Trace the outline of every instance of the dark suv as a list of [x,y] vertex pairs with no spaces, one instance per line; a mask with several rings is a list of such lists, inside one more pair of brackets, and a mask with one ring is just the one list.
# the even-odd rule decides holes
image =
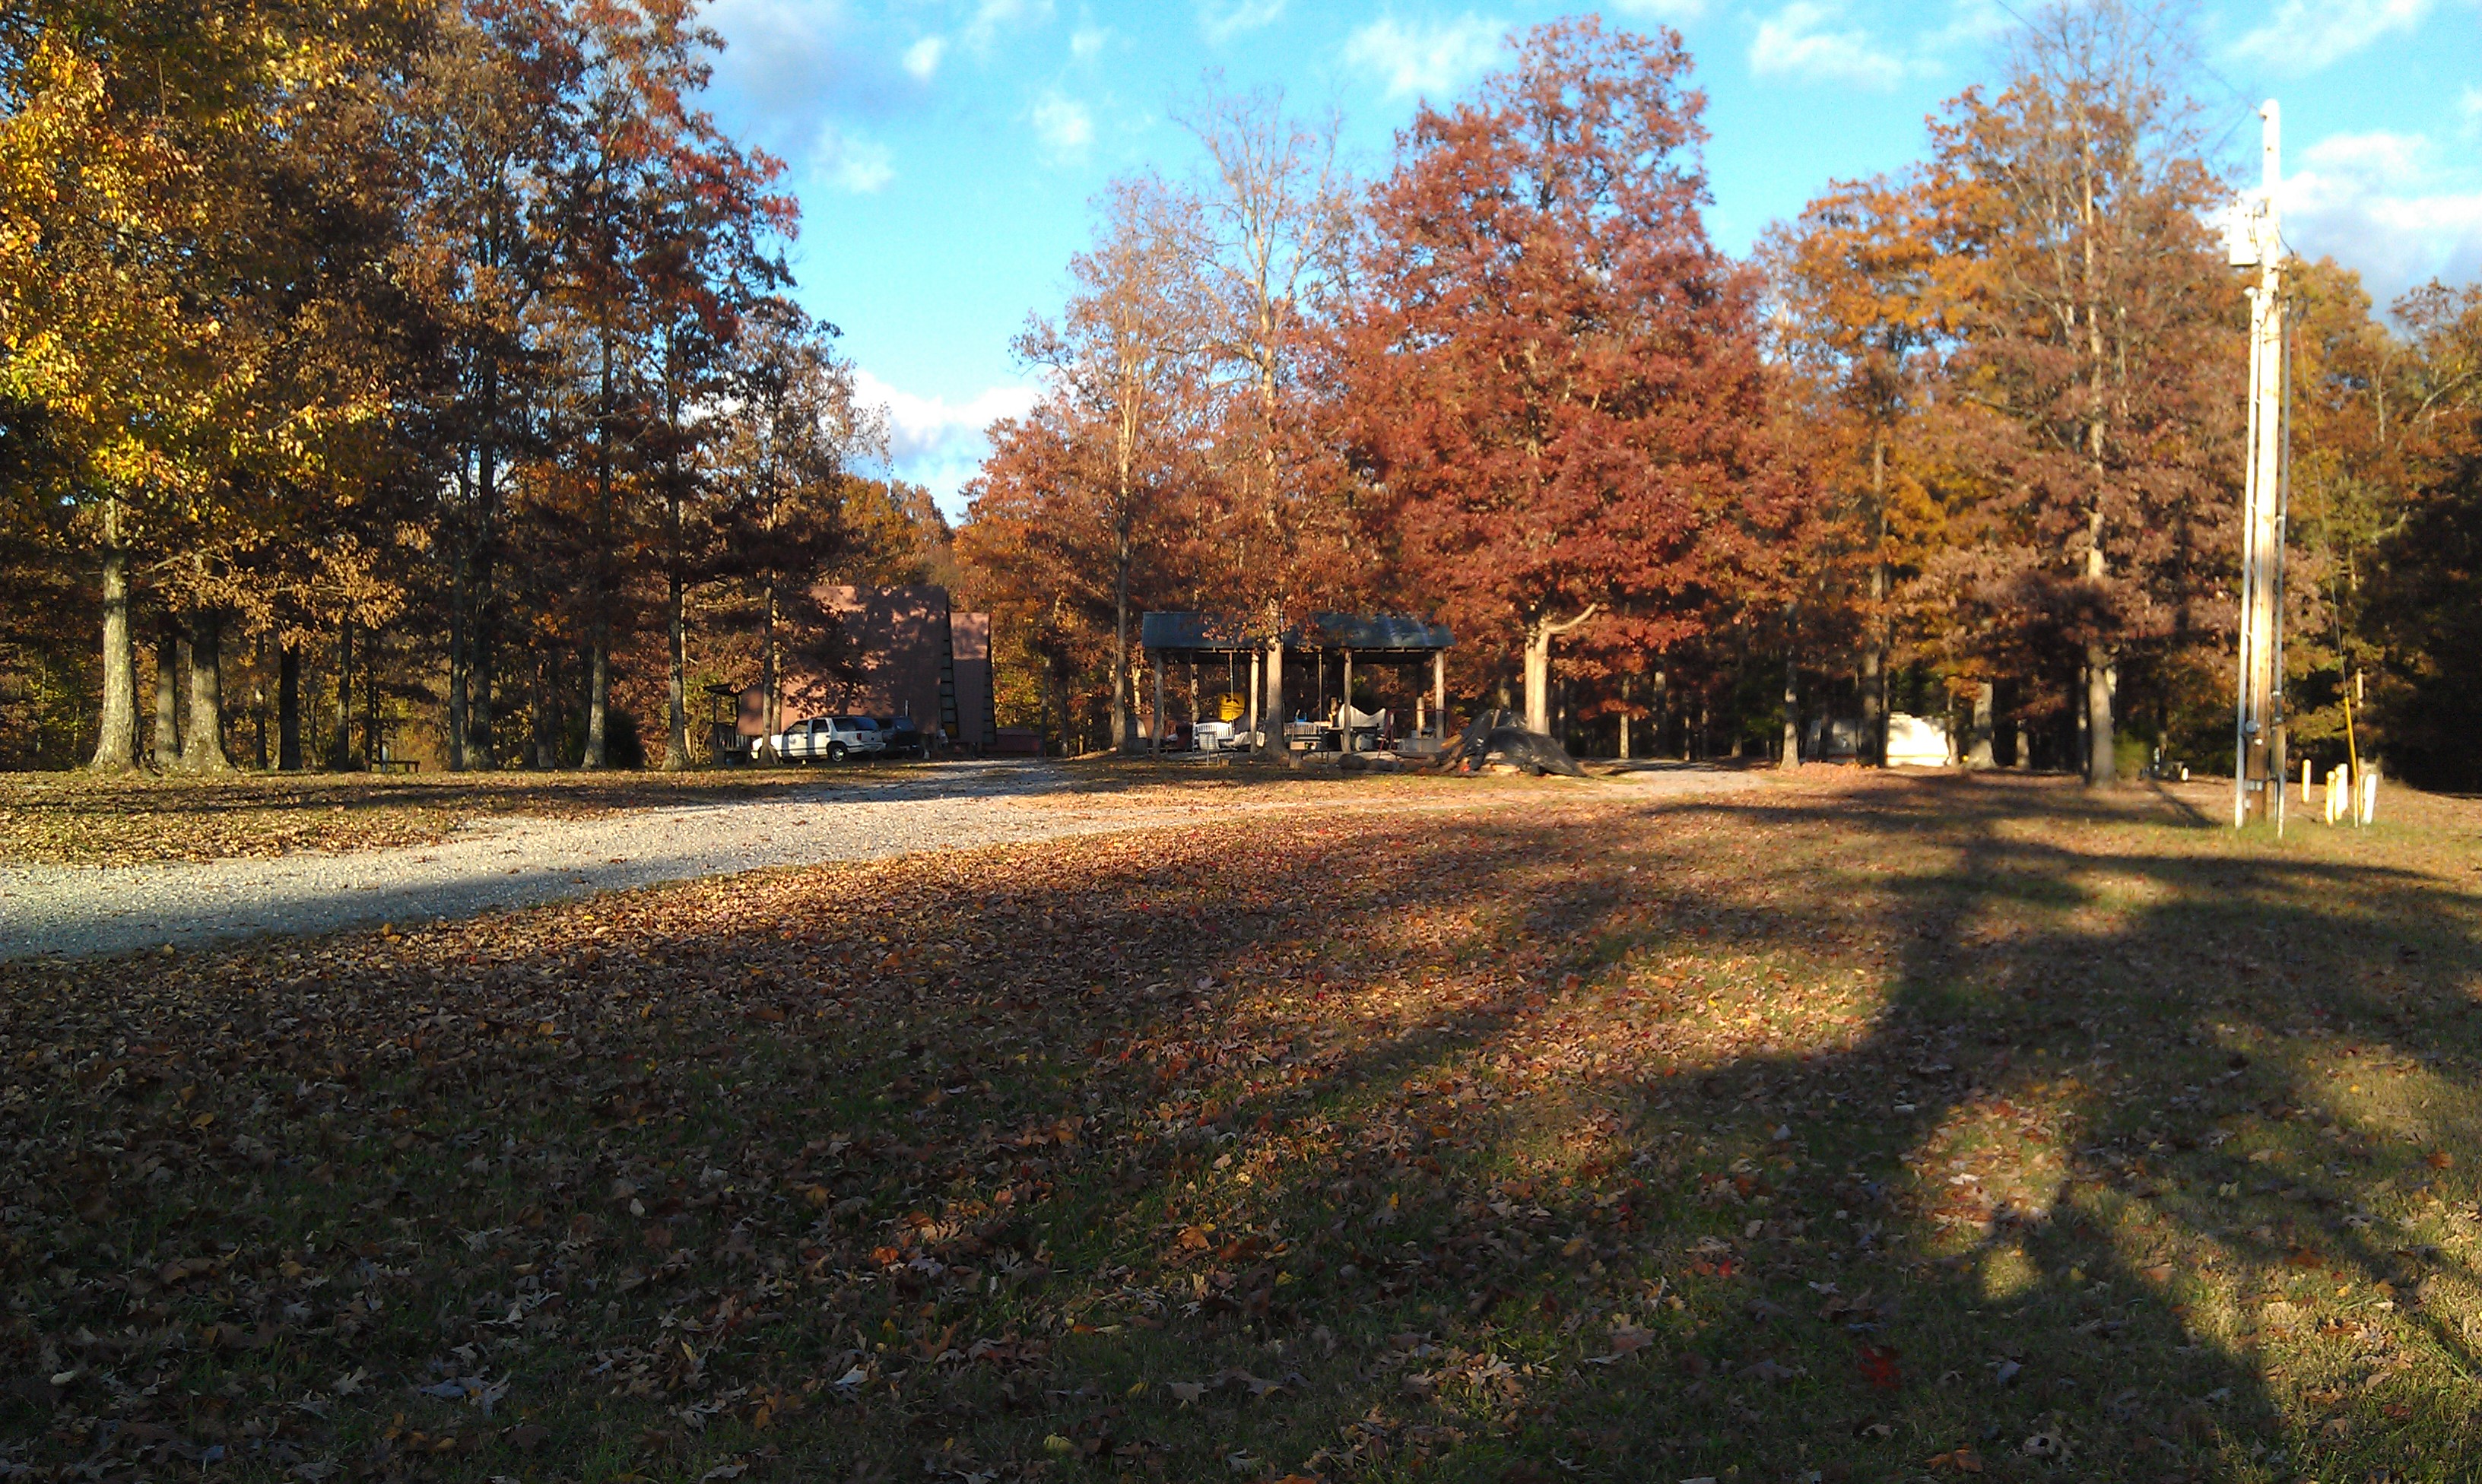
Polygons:
[[934,739],[931,735],[918,731],[910,716],[882,716],[877,718],[886,756],[926,760],[932,755]]

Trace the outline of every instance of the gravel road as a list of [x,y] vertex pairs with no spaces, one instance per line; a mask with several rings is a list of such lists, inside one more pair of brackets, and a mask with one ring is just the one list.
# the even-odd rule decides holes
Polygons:
[[[1304,798],[1255,804],[1166,792],[1122,796],[1069,792],[1064,771],[1046,765],[962,763],[885,780],[837,784],[750,801],[642,810],[598,820],[491,821],[436,845],[347,853],[303,852],[277,859],[239,859],[151,867],[0,867],[0,960],[45,955],[83,956],[279,933],[311,933],[376,922],[415,923],[624,888],[764,868],[864,859],[1118,831],[1254,810],[1321,807]],[[1751,786],[1752,775],[1684,770],[1628,777],[1629,794],[1706,793]],[[1434,795],[1413,807],[1470,807]],[[1505,803],[1522,794],[1474,799]]]

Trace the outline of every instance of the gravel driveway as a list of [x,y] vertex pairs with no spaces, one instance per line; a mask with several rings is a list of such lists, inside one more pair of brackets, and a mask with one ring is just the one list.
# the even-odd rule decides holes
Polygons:
[[[600,820],[495,821],[434,846],[145,867],[0,867],[0,960],[43,955],[83,956],[246,937],[267,932],[310,933],[375,922],[413,923],[622,888],[772,867],[866,859],[1116,831],[1254,810],[1321,807],[1300,799],[1255,804],[1166,792],[1126,797],[1069,792],[1064,771],[1047,765],[960,763],[885,781],[839,784],[750,801],[642,810]],[[1685,771],[1627,779],[1630,794],[1705,793],[1749,786],[1750,775]],[[1412,807],[1461,808],[1470,803],[1433,795]],[[1511,802],[1506,794],[1469,802]]]

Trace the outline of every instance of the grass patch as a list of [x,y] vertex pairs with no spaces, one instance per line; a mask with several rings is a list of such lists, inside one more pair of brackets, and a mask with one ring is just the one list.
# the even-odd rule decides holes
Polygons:
[[2467,1479],[2482,1469],[2475,1430],[2477,949],[2473,805],[2408,796],[2382,828],[2232,838],[2174,800],[2022,780],[1804,777],[1737,796],[1666,801],[1548,790],[1474,812],[1238,816],[1184,828],[669,887],[439,927],[0,973],[0,1246],[9,1286],[0,1463],[13,1477],[860,1478],[1917,1478]]

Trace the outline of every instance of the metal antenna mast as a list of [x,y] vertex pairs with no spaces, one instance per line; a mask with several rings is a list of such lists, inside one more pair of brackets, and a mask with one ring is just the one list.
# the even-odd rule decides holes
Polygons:
[[2277,208],[2281,175],[2279,106],[2272,98],[2261,106],[2263,184],[2257,197],[2235,201],[2228,222],[2228,258],[2232,267],[2257,267],[2258,283],[2247,291],[2250,306],[2248,448],[2242,534],[2242,574],[2236,709],[2235,828],[2254,818],[2283,820],[2285,757],[2283,654],[2283,578],[2288,499],[2287,419],[2284,316],[2282,286],[2285,258]]

